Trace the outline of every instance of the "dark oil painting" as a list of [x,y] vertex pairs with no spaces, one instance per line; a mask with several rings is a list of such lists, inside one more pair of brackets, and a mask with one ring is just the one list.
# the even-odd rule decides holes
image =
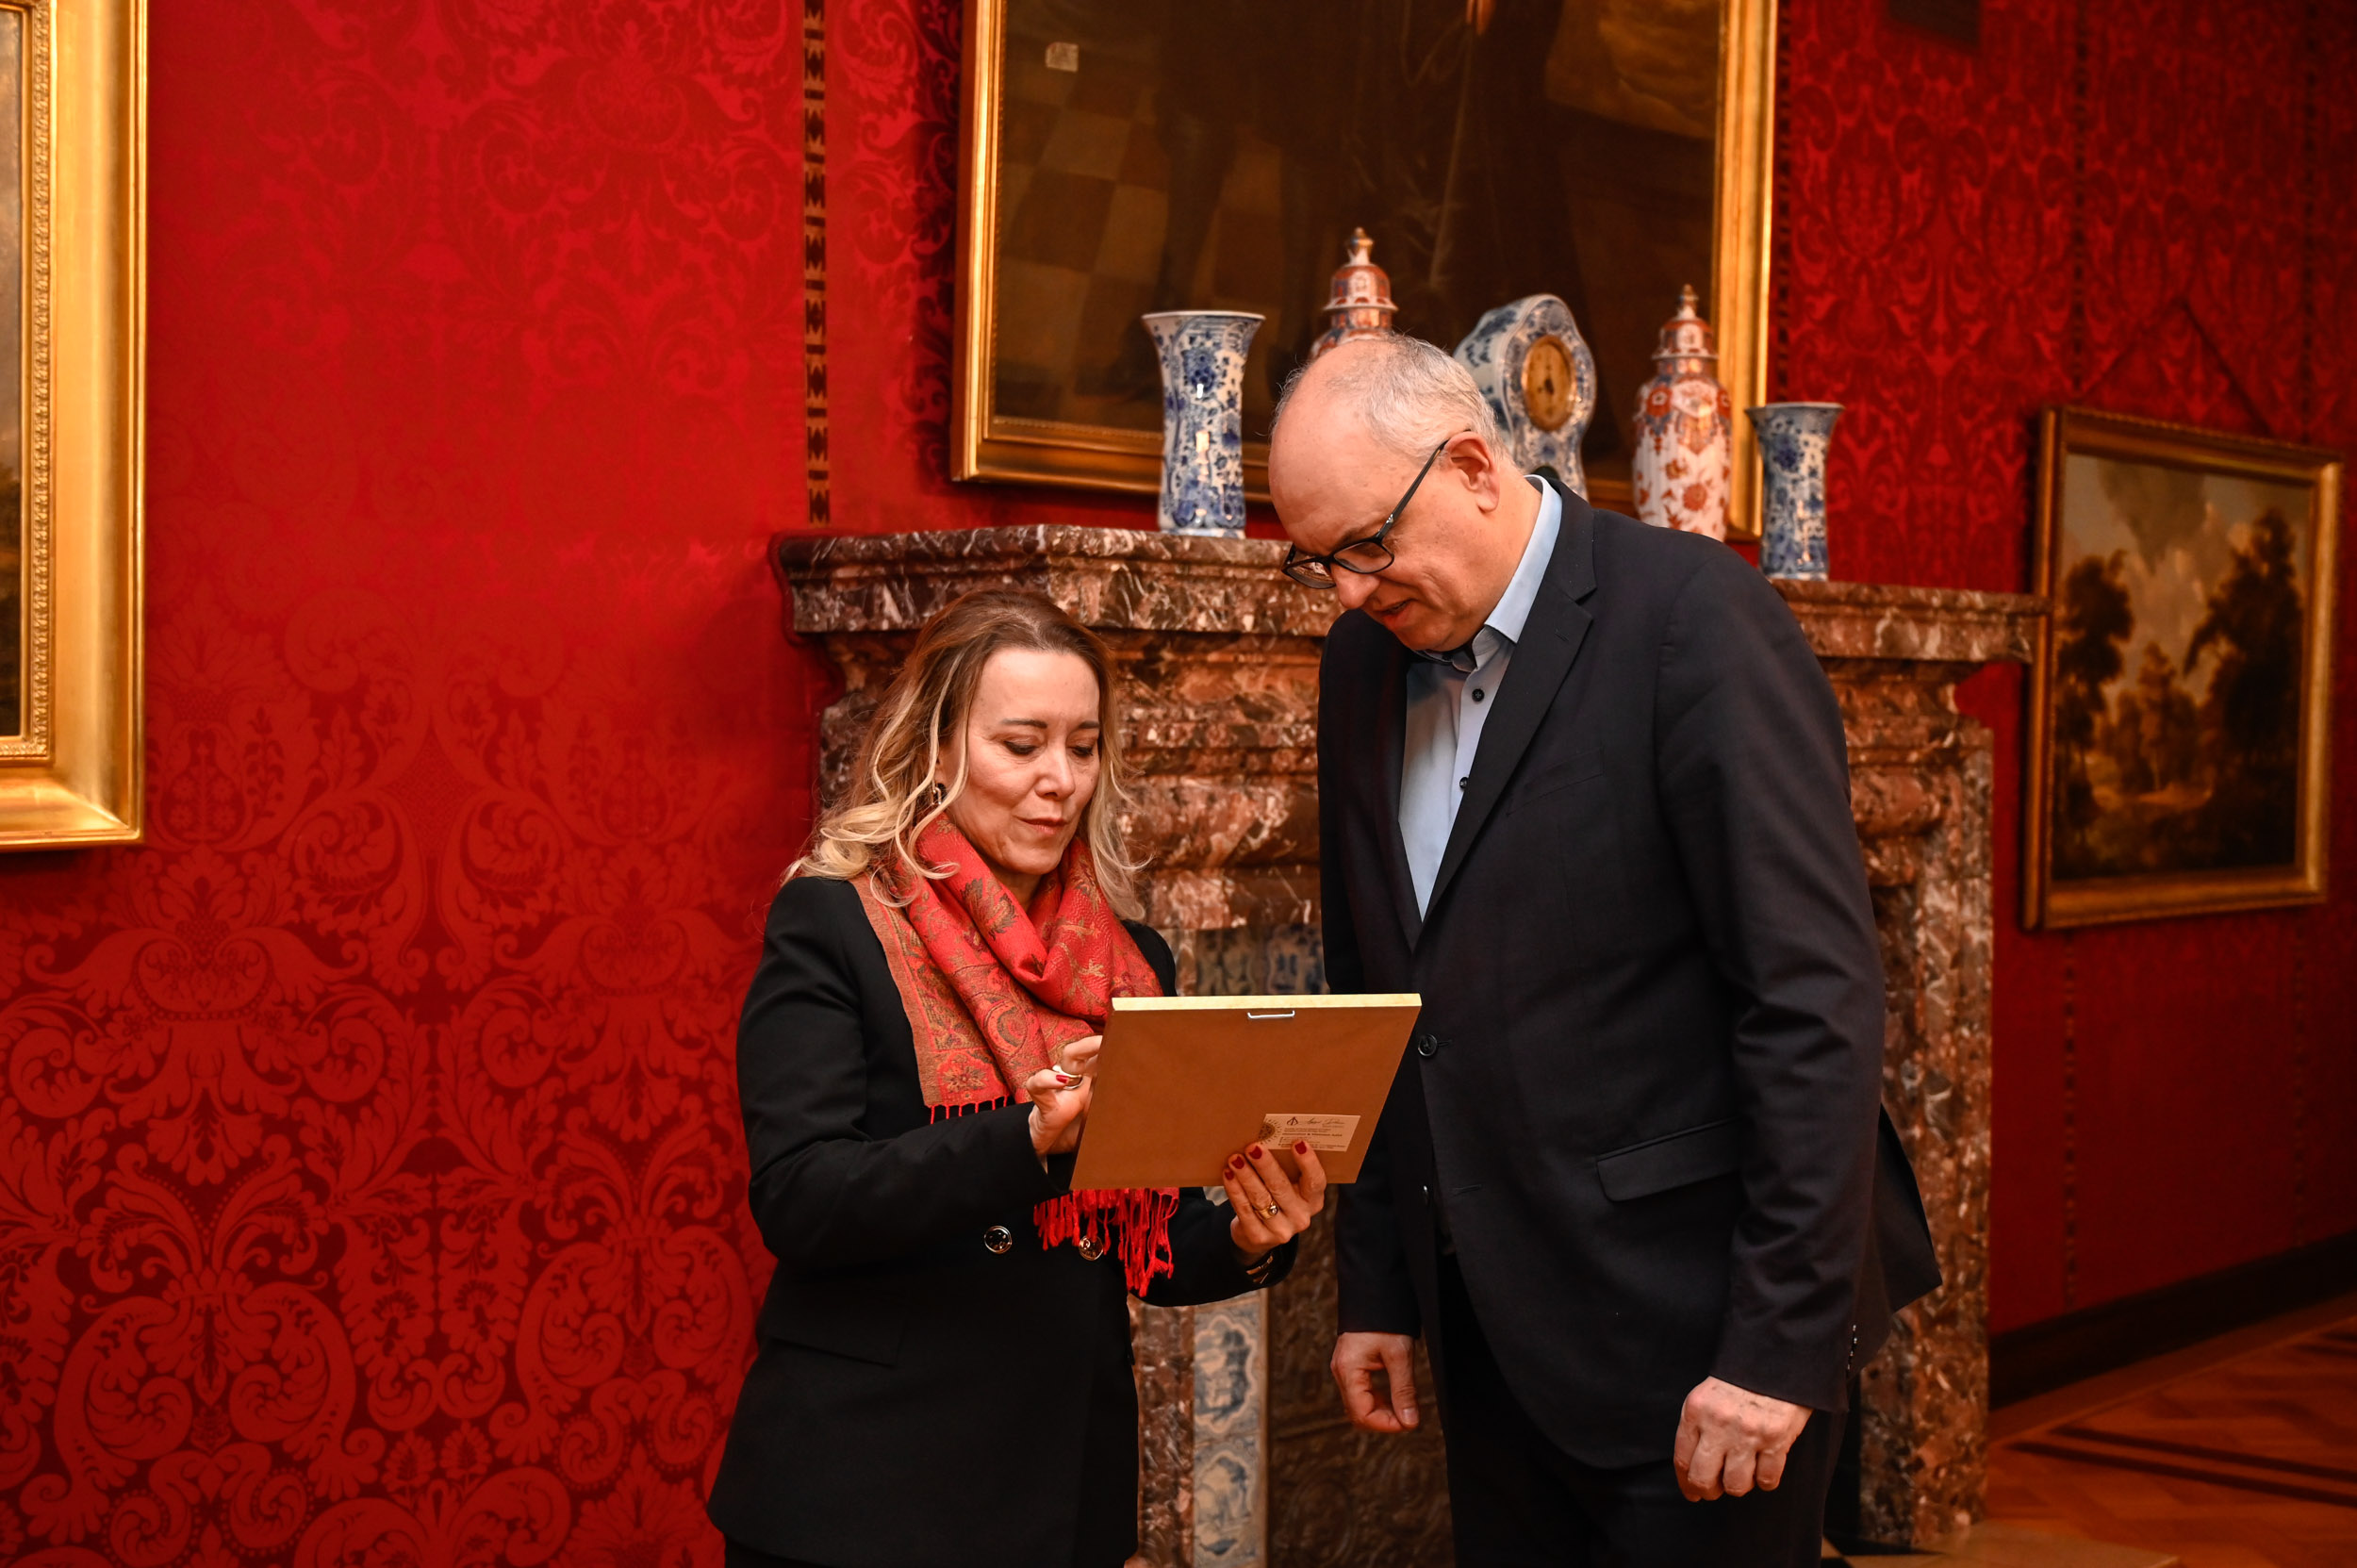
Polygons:
[[1721,0],[1007,0],[992,396],[998,415],[1159,432],[1159,371],[1141,312],[1213,307],[1265,313],[1245,374],[1246,438],[1263,437],[1276,394],[1321,329],[1328,282],[1354,227],[1364,226],[1393,286],[1397,328],[1452,349],[1487,309],[1536,292],[1563,297],[1597,357],[1600,405],[1583,450],[1591,475],[1625,477],[1634,399],[1682,285],[1711,288]]
[[2066,457],[2052,586],[2051,873],[2056,883],[2157,873],[2208,872],[2292,866],[2299,850],[2308,601],[2315,576],[2315,487],[2085,453]]

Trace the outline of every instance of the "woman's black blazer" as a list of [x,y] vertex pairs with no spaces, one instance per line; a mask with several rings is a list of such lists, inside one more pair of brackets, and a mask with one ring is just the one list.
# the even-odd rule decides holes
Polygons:
[[[1033,1206],[1068,1189],[1070,1156],[1041,1164],[1030,1144],[1028,1103],[934,1121],[922,1100],[910,1025],[884,955],[849,883],[800,876],[778,893],[739,1030],[738,1078],[749,1147],[750,1210],[778,1264],[757,1323],[758,1356],[743,1386],[708,1509],[729,1539],[772,1556],[840,1568],[1036,1568],[1126,1555],[1133,1540],[1136,1436],[1125,1284],[1117,1254],[1091,1263],[1071,1246],[1043,1249],[1030,1220]],[[1148,1301],[1178,1306],[1221,1299],[1253,1289],[1229,1246],[1227,1211],[1190,1188],[1170,1229],[1176,1273],[1154,1280]],[[1129,927],[1166,992],[1176,988],[1172,955],[1155,932]],[[1267,1275],[1273,1283],[1292,1263],[1290,1246]]]

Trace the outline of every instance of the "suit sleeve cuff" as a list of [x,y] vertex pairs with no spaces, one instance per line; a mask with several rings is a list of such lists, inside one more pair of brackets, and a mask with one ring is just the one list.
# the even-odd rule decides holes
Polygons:
[[1216,1247],[1205,1246],[1197,1261],[1188,1270],[1188,1295],[1202,1304],[1249,1295],[1279,1283],[1290,1272],[1299,1250],[1297,1241],[1287,1241],[1269,1255],[1266,1269],[1256,1278],[1245,1268],[1222,1225]]
[[1847,1409],[1849,1378],[1856,1342],[1853,1329],[1839,1344],[1803,1346],[1792,1343],[1766,1344],[1723,1340],[1712,1364],[1711,1376],[1739,1389],[1818,1411],[1834,1411]]
[[1340,1332],[1379,1332],[1415,1337],[1421,1334],[1421,1315],[1411,1293],[1404,1290],[1398,1293],[1354,1290],[1345,1285],[1338,1292],[1338,1328]]
[[1068,1193],[1078,1153],[1049,1155],[1043,1161],[1031,1142],[1029,1103],[977,1114],[989,1121],[983,1135],[993,1149],[1002,1155],[1009,1203],[1038,1204]]

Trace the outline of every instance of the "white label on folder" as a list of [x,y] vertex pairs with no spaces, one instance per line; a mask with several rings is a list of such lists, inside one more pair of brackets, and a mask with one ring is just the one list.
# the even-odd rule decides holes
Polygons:
[[1347,1151],[1351,1147],[1360,1116],[1292,1113],[1269,1113],[1265,1117],[1259,1135],[1261,1142],[1290,1148],[1295,1142],[1306,1142],[1311,1149],[1323,1151]]

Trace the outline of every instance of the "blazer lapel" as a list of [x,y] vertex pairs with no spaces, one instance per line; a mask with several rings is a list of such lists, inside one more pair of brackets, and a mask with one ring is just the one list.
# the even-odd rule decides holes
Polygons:
[[[1435,911],[1546,716],[1593,619],[1580,602],[1593,591],[1592,515],[1586,503],[1556,487],[1563,506],[1557,548],[1485,727],[1426,909]],[[1395,724],[1404,748],[1404,712]]]
[[1409,656],[1406,649],[1387,634],[1384,638],[1385,661],[1378,686],[1376,777],[1380,786],[1375,793],[1380,816],[1375,827],[1376,841],[1381,845],[1384,872],[1409,949],[1412,950],[1420,936],[1423,919],[1414,899],[1413,884],[1398,823],[1404,761],[1405,727],[1405,681]]

